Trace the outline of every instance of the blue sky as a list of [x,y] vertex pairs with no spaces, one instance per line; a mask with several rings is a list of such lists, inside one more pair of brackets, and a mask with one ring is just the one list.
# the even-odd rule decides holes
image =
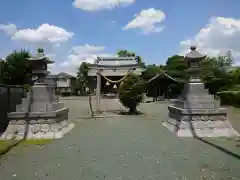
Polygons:
[[181,54],[187,52],[190,44],[194,44],[198,45],[200,50],[211,55],[225,52],[231,50],[237,62],[240,55],[240,14],[239,10],[240,4],[240,0],[203,0],[199,1],[187,0],[108,0],[43,0],[39,1],[27,0],[2,0],[0,8],[0,57],[4,57],[14,49],[25,48],[35,54],[35,48],[40,47],[44,47],[47,54],[57,62],[52,68],[54,72],[63,71],[74,73],[77,66],[83,61],[91,62],[98,55],[108,56],[115,55],[117,50],[122,49],[127,49],[134,52],[142,57],[147,64],[163,64],[169,56],[180,53]]

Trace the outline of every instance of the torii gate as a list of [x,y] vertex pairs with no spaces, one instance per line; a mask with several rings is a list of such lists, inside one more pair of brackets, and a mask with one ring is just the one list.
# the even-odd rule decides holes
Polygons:
[[[116,88],[116,84],[118,84],[122,82],[128,75],[129,74],[133,72],[137,74],[137,75],[141,75],[144,70],[143,68],[140,68],[140,66],[137,62],[137,57],[103,57],[105,58],[98,57],[94,64],[89,64],[90,71],[89,75],[92,76],[96,76],[97,83],[96,92],[96,113],[100,113],[100,107],[101,87],[101,80],[102,76],[107,82],[113,83]],[[107,76],[122,76],[124,77],[116,81],[114,81],[106,77]],[[125,63],[121,63],[124,62],[125,60]]]

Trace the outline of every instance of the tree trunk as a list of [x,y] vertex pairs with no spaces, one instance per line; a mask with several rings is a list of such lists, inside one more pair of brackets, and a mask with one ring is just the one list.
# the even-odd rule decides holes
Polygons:
[[129,108],[129,113],[132,114],[137,114],[137,110],[136,107],[131,107],[133,108]]

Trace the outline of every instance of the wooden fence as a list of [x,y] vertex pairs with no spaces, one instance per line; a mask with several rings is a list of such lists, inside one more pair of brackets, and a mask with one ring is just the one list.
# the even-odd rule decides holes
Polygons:
[[24,88],[22,87],[13,86],[7,85],[0,85],[0,134],[4,132],[5,131],[7,127],[9,122],[8,117],[8,113],[10,112],[14,112],[16,111],[16,107],[17,105],[22,103],[22,98],[26,97],[26,92]]

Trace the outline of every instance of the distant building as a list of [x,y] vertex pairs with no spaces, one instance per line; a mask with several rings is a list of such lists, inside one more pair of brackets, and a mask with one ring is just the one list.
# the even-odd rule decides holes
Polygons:
[[61,94],[71,95],[76,94],[76,93],[77,78],[76,77],[66,73],[62,72],[58,74],[57,73],[56,78],[57,92]]
[[76,89],[77,79],[76,77],[66,73],[62,72],[56,75],[50,74],[46,77],[46,83],[47,83],[56,87],[56,90],[58,94],[63,95],[75,95],[76,93]]

